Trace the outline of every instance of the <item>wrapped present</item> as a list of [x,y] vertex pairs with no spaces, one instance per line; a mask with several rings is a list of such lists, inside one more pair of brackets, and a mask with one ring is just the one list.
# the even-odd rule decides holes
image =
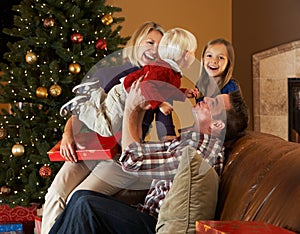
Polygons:
[[35,221],[34,234],[41,234],[42,217],[40,216],[36,216],[35,219]]
[[[75,141],[78,147],[76,148],[84,148],[76,150],[78,160],[106,160],[111,159],[120,152],[120,148],[119,141],[121,137],[121,133],[120,132],[113,136],[108,137],[104,137],[94,132],[88,132],[79,134],[75,137]],[[60,148],[61,140],[48,152],[48,154],[50,161],[64,161],[65,159],[61,156],[60,152]]]
[[20,223],[0,223],[0,234],[8,233],[12,233],[16,234],[21,233],[19,234],[23,233],[23,225]]
[[280,234],[293,234],[294,232],[285,229],[280,227],[278,227],[268,223],[253,221],[196,221],[196,234],[241,234],[239,233],[248,234],[275,234],[273,233]]
[[[31,233],[33,232],[34,220],[35,215],[36,217],[37,211],[37,204],[32,204],[32,205],[28,207],[16,206],[12,208],[8,205],[0,205],[0,223],[3,224],[11,224],[15,223],[18,224],[22,224],[23,232],[19,232],[22,233]],[[10,233],[12,232],[7,232]]]
[[0,205],[0,223],[18,222],[27,221],[34,221],[34,217],[36,216],[37,205],[34,204],[29,207],[16,206],[12,208],[8,205]]

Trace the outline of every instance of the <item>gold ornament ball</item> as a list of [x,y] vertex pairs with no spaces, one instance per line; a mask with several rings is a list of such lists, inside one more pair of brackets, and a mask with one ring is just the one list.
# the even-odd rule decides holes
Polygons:
[[0,140],[5,139],[7,136],[7,130],[3,128],[0,128]]
[[48,91],[46,87],[40,86],[42,87],[38,87],[36,90],[36,96],[39,98],[47,98],[48,94]]
[[113,21],[113,17],[109,14],[105,14],[101,19],[102,23],[107,26],[111,24]]
[[69,65],[69,70],[72,74],[76,74],[80,73],[81,69],[81,66],[77,63],[73,63]]
[[57,97],[58,96],[62,93],[62,89],[59,85],[55,84],[53,84],[49,89],[50,96],[51,94],[53,97]]
[[37,57],[35,53],[31,52],[27,52],[26,56],[25,57],[26,62],[29,64],[33,64],[37,61]]
[[18,143],[14,145],[13,146],[11,150],[12,154],[17,157],[20,156],[22,156],[24,154],[25,150],[24,146],[21,144]]

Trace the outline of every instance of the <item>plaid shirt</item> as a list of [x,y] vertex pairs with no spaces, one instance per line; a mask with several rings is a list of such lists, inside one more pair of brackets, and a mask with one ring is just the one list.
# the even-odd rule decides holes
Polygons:
[[154,216],[157,217],[159,210],[164,199],[172,184],[172,180],[177,171],[178,165],[182,156],[182,149],[187,146],[190,146],[196,149],[199,154],[213,167],[220,176],[222,172],[224,159],[224,151],[221,140],[218,139],[205,134],[204,135],[193,131],[188,131],[181,133],[181,136],[171,141],[163,142],[155,142],[139,143],[135,142],[128,146],[122,154],[119,160],[122,164],[123,170],[134,174],[146,176],[153,178],[153,180],[148,193],[145,199],[144,205],[140,207],[140,211],[145,211]]

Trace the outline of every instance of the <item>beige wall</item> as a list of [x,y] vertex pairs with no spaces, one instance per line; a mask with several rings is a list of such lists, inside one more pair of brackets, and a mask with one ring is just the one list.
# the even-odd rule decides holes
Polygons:
[[231,7],[231,0],[189,0],[185,1],[173,0],[154,0],[150,1],[132,0],[108,0],[106,3],[122,8],[122,12],[116,14],[116,15],[125,17],[124,23],[122,24],[123,28],[120,35],[129,36],[139,25],[145,21],[155,21],[160,24],[166,29],[174,27],[182,27],[190,31],[196,35],[199,43],[199,49],[197,54],[200,55],[202,47],[205,45],[208,40],[218,37],[224,37],[231,41],[231,24],[232,26],[231,17],[232,12]]
[[[299,15],[300,4],[300,0],[254,0],[248,1],[232,0],[232,41],[234,45],[236,54],[235,78],[239,80],[246,100],[252,113],[253,98],[252,69],[252,55],[289,42],[300,40],[300,32],[299,28],[300,22],[300,13]],[[250,128],[253,128],[253,116],[250,122]]]
[[[231,41],[232,29],[232,11],[231,4],[232,0],[189,0],[185,1],[173,0],[153,0],[149,1],[133,0],[124,0],[120,1],[116,0],[108,0],[107,3],[121,8],[123,11],[114,15],[125,17],[125,21],[122,24],[123,28],[121,31],[121,36],[130,36],[135,29],[142,23],[145,21],[155,21],[163,26],[166,30],[173,27],[182,27],[194,33],[198,41],[198,49],[196,55],[199,60],[203,46],[210,40],[217,37],[223,37]],[[192,124],[192,117],[189,111],[191,103],[188,102],[184,103],[177,103],[174,107],[179,110],[175,113],[176,124],[178,126],[185,127]],[[182,85],[185,86],[193,86],[193,84],[197,79],[193,72],[187,79],[184,79]],[[198,66],[196,64],[193,68],[196,70]]]

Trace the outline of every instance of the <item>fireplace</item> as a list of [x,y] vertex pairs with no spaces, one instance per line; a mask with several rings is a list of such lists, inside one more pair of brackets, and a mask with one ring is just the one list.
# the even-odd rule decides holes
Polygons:
[[288,130],[289,136],[289,141],[300,143],[300,78],[289,78],[288,81],[288,106],[289,132]]
[[[288,80],[293,80],[296,86],[294,89],[298,90],[300,86],[298,85],[299,83],[295,77],[300,78],[300,40],[297,40],[268,49],[252,55],[253,74],[253,116],[254,130],[260,132],[269,133],[280,137],[286,140],[296,141],[299,134],[296,130],[299,126],[299,119],[295,121],[295,113],[290,115],[289,112],[289,93]],[[292,122],[294,123],[293,131],[289,129]],[[293,118],[290,122],[289,118]],[[295,99],[296,103],[296,97],[292,97]],[[290,105],[296,105],[295,103]]]

